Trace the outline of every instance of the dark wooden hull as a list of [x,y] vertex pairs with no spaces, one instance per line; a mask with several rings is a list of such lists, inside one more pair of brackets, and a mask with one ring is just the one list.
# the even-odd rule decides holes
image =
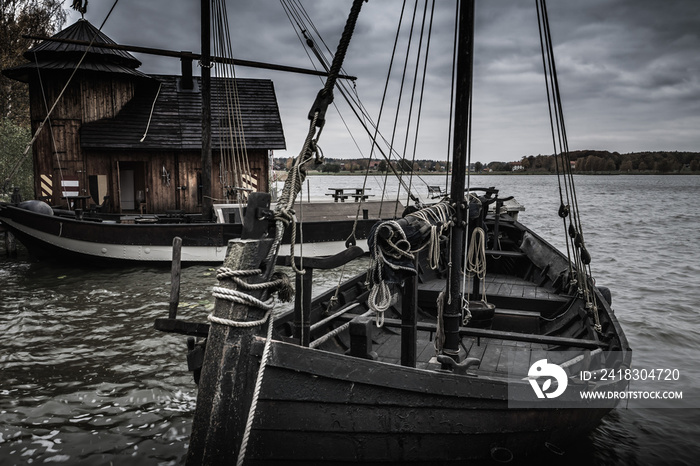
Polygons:
[[[241,236],[241,223],[205,223],[201,222],[175,223],[140,223],[136,220],[129,223],[87,218],[83,220],[57,215],[47,215],[8,205],[0,207],[0,220],[30,252],[36,259],[80,263],[114,264],[153,263],[171,264],[172,256],[172,241],[175,236],[182,238],[182,262],[189,263],[220,264],[225,257],[228,241]],[[334,254],[345,248],[345,242],[353,230],[354,220],[342,218],[306,220],[303,228],[304,254],[310,256],[320,256]],[[376,219],[359,219],[355,230],[358,241],[365,238]],[[289,230],[283,239],[283,251],[288,250],[291,239]],[[297,244],[303,236],[297,235]],[[295,254],[301,254],[298,247]]]
[[497,378],[461,376],[358,359],[349,361],[347,356],[274,342],[251,436],[247,459],[253,463],[275,462],[279,464],[354,463],[408,462],[438,463],[502,457],[512,454],[519,459],[543,451],[547,443],[563,448],[570,442],[591,431],[612,406],[595,409],[514,409],[508,407],[506,382]]

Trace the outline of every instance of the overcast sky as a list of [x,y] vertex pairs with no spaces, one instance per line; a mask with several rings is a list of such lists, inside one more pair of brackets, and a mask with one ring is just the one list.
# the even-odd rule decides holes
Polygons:
[[[570,148],[625,152],[665,150],[700,151],[700,0],[555,0],[548,5]],[[516,161],[527,155],[550,154],[553,150],[549,127],[534,0],[480,0],[476,7],[473,162]],[[120,0],[102,30],[117,43],[199,52],[199,1]],[[233,53],[238,58],[312,68],[311,64],[278,0],[230,0],[228,7]],[[345,72],[357,76],[356,92],[376,120],[402,3],[398,0],[371,0],[364,5],[345,63]],[[418,147],[415,158],[443,160],[447,157],[449,96],[454,0],[437,0]],[[269,78],[274,81],[287,143],[287,151],[277,151],[275,156],[297,156],[309,125],[305,117],[322,83],[314,77],[238,67],[236,76]],[[320,143],[326,157],[355,158],[368,155],[366,135],[359,128],[339,94],[335,99],[363,152],[357,150],[336,111],[330,109]],[[352,0],[302,0],[304,7],[330,48],[336,48]],[[141,72],[156,74],[179,74],[178,60],[135,54],[142,62]],[[90,1],[86,18],[99,28],[112,4],[112,0]],[[67,26],[80,17],[71,10]],[[390,138],[391,130],[382,123],[383,134]],[[382,122],[393,120],[393,113],[385,113]],[[396,135],[402,148],[405,135]]]

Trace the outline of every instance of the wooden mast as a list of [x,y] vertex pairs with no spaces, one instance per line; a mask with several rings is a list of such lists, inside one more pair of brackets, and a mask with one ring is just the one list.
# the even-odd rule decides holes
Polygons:
[[202,163],[201,172],[202,194],[202,214],[203,220],[208,221],[212,220],[212,211],[213,207],[212,196],[212,162],[211,139],[211,62],[210,57],[211,53],[210,36],[210,0],[201,0],[201,73],[202,87],[201,91],[202,97],[202,140],[201,155]]
[[474,0],[460,0],[457,52],[455,113],[453,139],[451,198],[456,208],[455,220],[451,235],[451,255],[452,271],[449,278],[448,286],[450,290],[451,300],[446,306],[444,316],[445,332],[444,353],[456,360],[462,360],[465,355],[460,353],[460,343],[459,330],[463,297],[460,291],[465,242],[464,236],[468,213],[468,205],[465,201],[465,174],[467,167],[470,116],[473,58],[474,10]]

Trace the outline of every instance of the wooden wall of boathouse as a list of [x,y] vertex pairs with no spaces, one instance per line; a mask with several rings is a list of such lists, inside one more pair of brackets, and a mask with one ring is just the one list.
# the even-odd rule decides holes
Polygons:
[[[120,76],[101,76],[97,79],[90,79],[90,75],[83,75],[75,78],[65,90],[50,119],[39,134],[34,144],[35,187],[36,197],[58,206],[67,206],[61,182],[78,182],[79,195],[92,197],[87,204],[102,204],[107,195],[108,210],[112,212],[137,211],[147,213],[163,212],[167,210],[181,210],[187,213],[195,213],[201,211],[201,151],[189,149],[185,150],[124,149],[120,150],[81,148],[80,129],[84,124],[114,118],[135,95],[137,90],[132,78]],[[35,132],[44,120],[47,110],[60,94],[68,76],[41,81],[35,78],[30,81],[32,128]],[[252,188],[259,191],[269,191],[267,176],[269,169],[268,150],[250,148],[247,152],[251,174],[254,179]],[[145,202],[132,206],[123,204],[120,189],[122,175],[119,169],[133,171],[135,190],[143,192]],[[212,195],[216,202],[227,202],[221,179],[219,154],[216,150],[213,154]],[[91,192],[91,185],[98,186],[100,192]],[[102,182],[94,183],[95,177]]]
[[83,124],[101,119],[114,117],[134,95],[135,85],[132,80],[120,75],[102,76],[98,79],[88,74],[77,75],[64,90],[65,83],[69,81],[69,74],[64,72],[41,80],[37,77],[31,77],[29,84],[31,121],[33,134],[40,127],[53,103],[61,97],[38,136],[33,146],[33,155],[35,178],[35,196],[55,205],[64,205],[67,201],[63,198],[62,181],[77,180],[81,195],[89,195],[89,168],[85,157],[81,150],[79,131]]
[[[92,150],[85,150],[85,169],[89,174],[106,176],[108,185],[110,209],[115,212],[138,210],[140,206],[130,209],[122,205],[119,189],[122,172],[126,169],[134,171],[135,190],[144,192],[143,213],[161,213],[167,210],[181,210],[187,213],[198,213],[202,207],[201,180],[201,153],[197,151],[110,151],[96,152]],[[252,176],[256,178],[257,183],[256,190],[265,192],[269,190],[267,175],[269,166],[267,150],[249,150],[248,157]],[[216,151],[213,155],[212,195],[216,204],[226,202],[220,169],[220,156]]]

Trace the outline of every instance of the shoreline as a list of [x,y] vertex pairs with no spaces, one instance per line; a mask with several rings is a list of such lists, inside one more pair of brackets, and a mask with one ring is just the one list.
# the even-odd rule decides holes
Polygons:
[[[628,172],[624,173],[615,171],[617,172],[574,172],[573,175],[590,176],[620,176],[624,175],[633,176],[699,176],[700,172],[686,171],[681,172],[665,173],[656,171],[634,172]],[[471,173],[471,175],[478,176],[528,176],[547,175],[556,176],[558,173],[539,171],[537,172],[487,172]],[[314,171],[309,171],[306,176],[365,176],[366,172],[357,172],[353,173],[348,171],[333,173]],[[445,172],[415,172],[414,175],[421,176],[445,176]],[[275,177],[276,181],[284,181],[287,176],[287,171],[275,171]],[[379,176],[386,175],[372,170],[368,175]],[[410,176],[412,173],[406,173],[405,176]]]

